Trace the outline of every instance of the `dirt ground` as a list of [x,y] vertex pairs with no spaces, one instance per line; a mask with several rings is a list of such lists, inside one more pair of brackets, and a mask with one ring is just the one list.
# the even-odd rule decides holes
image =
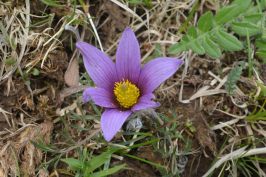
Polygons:
[[[69,169],[58,159],[68,157],[78,157],[79,148],[86,147],[93,153],[99,154],[108,145],[101,137],[99,130],[99,113],[102,109],[91,104],[83,104],[81,99],[82,91],[87,85],[91,85],[81,59],[76,50],[74,45],[76,41],[75,36],[72,32],[64,29],[65,24],[69,22],[79,31],[83,40],[100,47],[92,26],[87,18],[87,14],[91,15],[103,48],[110,57],[114,58],[118,39],[127,25],[133,28],[141,45],[143,64],[159,55],[166,56],[171,55],[166,51],[170,44],[181,39],[178,31],[189,15],[194,1],[163,1],[159,3],[152,3],[152,7],[145,5],[129,5],[130,9],[123,9],[115,3],[107,0],[89,1],[83,6],[78,4],[78,10],[73,12],[73,7],[70,1],[66,2],[60,1],[64,6],[50,6],[38,0],[26,1],[19,0],[11,1],[6,0],[0,3],[0,26],[7,29],[6,33],[13,41],[9,44],[4,44],[1,33],[1,49],[7,53],[1,53],[0,88],[0,176],[15,176],[18,172],[22,176],[38,176],[42,177],[65,176],[73,176]],[[214,60],[206,56],[200,56],[188,52],[181,56],[187,62],[176,74],[156,90],[156,100],[162,104],[155,112],[159,115],[165,115],[168,120],[152,118],[151,113],[144,113],[142,132],[151,133],[153,137],[160,138],[159,142],[138,147],[130,151],[130,154],[140,158],[167,167],[168,174],[162,172],[153,165],[125,156],[122,160],[116,159],[112,160],[112,164],[127,163],[127,169],[112,175],[113,177],[132,176],[152,177],[163,176],[201,177],[208,171],[213,163],[220,157],[231,152],[235,148],[247,145],[251,147],[265,147],[265,131],[266,125],[264,121],[249,123],[244,117],[253,112],[258,105],[265,108],[265,97],[255,101],[253,96],[257,91],[256,76],[248,77],[248,73],[245,69],[238,84],[237,94],[230,96],[226,93],[223,80],[228,74],[231,68],[246,56],[244,52],[226,53],[218,60]],[[218,7],[219,2],[206,0],[198,3],[195,18],[200,15],[208,9],[215,11]],[[260,64],[258,59],[255,64],[260,72],[259,76],[266,85],[266,65]],[[118,134],[113,142],[118,144],[129,137]],[[214,172],[213,176],[219,176],[221,168],[230,167],[229,163]],[[266,173],[265,163],[260,163],[259,168]],[[87,115],[96,119],[86,119],[78,118]],[[229,170],[224,172],[225,176],[231,174]],[[223,122],[229,122],[231,126],[225,126]],[[140,142],[144,142],[149,138],[143,138]],[[12,48],[12,42],[17,46]],[[221,4],[229,3],[225,0]],[[193,16],[189,23],[193,23]],[[30,18],[29,25],[26,18]],[[173,171],[180,170],[179,174]]]

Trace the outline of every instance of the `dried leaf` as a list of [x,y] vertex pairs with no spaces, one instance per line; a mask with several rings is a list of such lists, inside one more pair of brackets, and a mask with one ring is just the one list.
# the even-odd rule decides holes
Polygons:
[[78,86],[79,84],[79,68],[78,61],[76,57],[74,57],[70,62],[64,76],[64,79],[67,85],[71,87],[74,86]]
[[68,88],[66,88],[61,91],[58,100],[59,98],[58,102],[61,103],[64,99],[66,97],[78,92],[82,91],[89,86],[85,86],[83,85],[81,86],[75,86]]

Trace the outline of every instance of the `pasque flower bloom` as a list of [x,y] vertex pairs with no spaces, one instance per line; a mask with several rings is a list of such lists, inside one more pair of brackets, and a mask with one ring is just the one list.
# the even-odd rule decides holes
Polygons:
[[96,105],[106,108],[101,117],[101,130],[102,128],[104,138],[109,142],[121,128],[123,124],[132,113],[140,110],[157,107],[161,104],[153,101],[154,97],[152,92],[163,82],[175,73],[184,61],[174,58],[162,57],[154,59],[149,62],[142,67],[141,66],[141,57],[139,44],[134,33],[130,28],[126,28],[121,37],[116,54],[116,63],[113,62],[107,55],[88,43],[82,42],[80,41],[76,43],[76,46],[82,54],[85,67],[92,80],[93,80],[96,86],[95,88],[88,88],[84,90],[83,97],[84,103],[92,99]]

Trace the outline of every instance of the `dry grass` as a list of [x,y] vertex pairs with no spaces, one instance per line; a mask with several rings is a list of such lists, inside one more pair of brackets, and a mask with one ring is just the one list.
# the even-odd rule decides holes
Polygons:
[[[47,6],[42,2],[25,0],[17,3],[10,1],[0,3],[0,87],[2,91],[0,105],[0,125],[4,125],[0,130],[0,176],[13,176],[17,175],[26,176],[59,176],[67,171],[60,166],[60,158],[67,157],[79,157],[81,149],[86,148],[93,154],[102,152],[103,147],[121,147],[126,148],[128,153],[137,154],[128,147],[150,139],[158,137],[164,141],[147,148],[145,153],[155,154],[153,158],[142,154],[138,155],[152,162],[166,166],[169,175],[193,176],[198,173],[207,176],[213,172],[220,175],[227,173],[237,177],[238,159],[244,158],[265,153],[266,134],[265,130],[266,122],[257,112],[265,112],[265,98],[261,98],[263,80],[258,71],[254,69],[255,75],[250,78],[243,76],[233,96],[226,95],[225,85],[229,72],[238,61],[237,54],[232,56],[235,62],[228,62],[225,54],[220,60],[214,61],[204,56],[199,57],[191,52],[182,52],[178,57],[184,59],[185,63],[181,71],[159,88],[156,92],[157,98],[163,105],[157,112],[152,111],[136,115],[141,119],[144,126],[143,131],[138,129],[142,133],[147,132],[151,134],[147,137],[135,133],[132,137],[122,133],[117,136],[117,143],[105,144],[99,133],[99,118],[102,110],[92,104],[82,106],[80,92],[91,83],[79,62],[78,53],[74,47],[75,38],[94,44],[113,58],[115,53],[120,34],[126,26],[130,26],[136,33],[141,45],[142,60],[143,64],[156,57],[168,56],[167,49],[170,45],[179,41],[189,25],[195,24],[200,16],[208,9],[215,11],[222,5],[227,4],[228,0],[220,1],[215,0],[151,1],[150,8],[144,4],[133,5],[125,1],[117,0],[93,2],[89,4],[79,4],[75,7],[69,0],[64,3],[64,8]],[[260,176],[265,176],[265,166],[255,158],[250,162],[257,170]],[[144,169],[135,167],[135,175],[144,171],[155,170],[149,166]],[[32,143],[40,140],[46,145],[39,147]],[[125,160],[123,156],[113,155],[114,159],[120,161]],[[206,158],[209,163],[201,166],[201,157]],[[52,149],[45,149],[50,142],[54,143]],[[33,10],[36,5],[40,7],[40,11]],[[75,31],[75,36],[65,28]],[[139,146],[140,151],[147,146]],[[251,150],[245,146],[250,144]],[[211,167],[210,162],[216,161]],[[150,117],[156,120],[151,122]],[[136,163],[132,161],[127,164]]]

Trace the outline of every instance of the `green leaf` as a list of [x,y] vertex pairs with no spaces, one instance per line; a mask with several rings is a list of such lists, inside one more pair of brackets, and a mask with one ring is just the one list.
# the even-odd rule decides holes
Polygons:
[[263,83],[258,83],[258,85],[259,85],[261,89],[261,93],[263,97],[266,97],[266,85],[262,84]]
[[111,158],[112,153],[113,153],[118,149],[113,149],[105,152],[104,152],[101,154],[92,158],[87,164],[86,162],[86,168],[85,172],[88,173],[94,172],[93,171],[101,166],[107,161]]
[[223,7],[223,8],[219,10],[215,16],[215,20],[217,24],[222,24],[227,22],[233,19],[234,17],[235,19],[235,14],[231,12],[233,12],[235,8],[235,6],[226,6],[228,7]]
[[237,84],[236,86],[238,80],[239,80],[242,73],[243,68],[244,66],[244,62],[241,62],[240,64],[232,69],[229,74],[226,82],[225,87],[229,95],[232,95],[234,92],[237,86]]
[[266,8],[266,0],[261,0],[260,3],[260,4],[262,8]]
[[84,174],[85,177],[102,177],[113,174],[119,171],[124,168],[125,168],[125,166],[127,165],[123,164],[121,165],[120,165],[110,168],[106,170],[101,171],[91,174]]
[[43,3],[49,6],[54,7],[58,7],[56,8],[60,7],[64,7],[64,5],[60,4],[60,1],[54,0],[41,0]]
[[[188,30],[188,34],[182,38],[182,40],[178,43],[172,45],[168,50],[169,53],[174,54],[179,53],[183,51],[188,50],[188,46],[195,52],[199,54],[204,54],[204,49],[202,48],[197,40],[197,32],[195,27],[190,27]],[[193,42],[190,41],[193,40],[195,39],[195,41]],[[188,44],[189,42],[189,46]]]
[[257,39],[255,43],[256,44],[257,52],[256,50],[256,55],[263,59],[264,59],[264,64],[266,61],[266,40],[261,39]]
[[132,149],[133,149],[144,146],[151,145],[156,143],[161,139],[155,138],[152,139],[145,142],[140,143],[132,145],[127,148]]
[[200,31],[205,32],[209,31],[212,27],[213,23],[213,16],[212,12],[209,11],[207,12],[200,17],[198,21],[198,27]]
[[152,6],[152,0],[128,0],[129,3],[135,5],[142,5],[142,4],[148,7],[149,8],[153,7]]
[[266,111],[260,111],[254,114],[248,115],[245,119],[248,121],[258,121],[262,120],[265,121],[266,119]]
[[139,161],[146,163],[155,167],[158,169],[166,169],[166,167],[161,165],[162,164],[152,162],[148,160],[135,156],[128,154],[123,154],[126,156]]
[[[180,52],[189,50],[190,49],[194,52],[201,55],[206,53],[208,55],[216,58],[220,56],[223,48],[226,51],[238,51],[243,49],[243,45],[234,35],[227,32],[229,26],[233,32],[241,36],[246,36],[248,33],[250,37],[251,36],[262,33],[262,38],[266,38],[266,30],[261,29],[263,16],[261,12],[264,10],[261,6],[257,5],[259,3],[266,0],[256,0],[256,3],[252,0],[234,0],[231,4],[222,8],[217,12],[215,16],[209,11],[202,15],[198,20],[197,27],[193,27],[189,28],[187,33],[180,41],[180,42],[171,46],[168,51],[172,54],[180,53]],[[219,45],[210,46],[214,43]],[[221,50],[216,50],[219,48]]]
[[181,52],[186,50],[186,44],[181,42],[171,45],[169,49],[168,50],[169,53],[172,54],[177,54]]
[[[192,50],[194,52],[200,55],[203,55],[205,52],[204,48],[202,46],[198,40],[193,41],[195,42],[190,42],[190,47]],[[192,38],[191,39],[192,41]]]
[[189,36],[193,38],[193,39],[197,38],[197,31],[195,27],[193,26],[189,28],[187,33],[188,35]]
[[192,41],[194,39],[196,39],[195,41],[190,44],[190,47],[192,50],[194,52],[201,55],[205,53],[205,51],[203,47],[201,45],[199,40],[197,40],[197,31],[195,27],[193,27],[193,26],[189,28],[187,33],[188,33],[186,37],[188,38],[184,38],[184,42],[185,40]]
[[238,9],[238,13],[246,12],[248,8],[249,9],[250,8],[252,4],[251,5],[252,1],[253,0],[243,0],[245,1],[241,0],[235,0],[230,4],[234,6],[234,4],[237,8],[235,9]]
[[251,36],[252,36],[257,34],[261,32],[261,28],[258,26],[252,23],[248,22],[236,22],[232,23],[231,27],[234,32],[241,36],[247,36],[248,33],[250,37]]
[[266,49],[266,41],[262,40],[263,39],[258,39],[258,41],[257,39],[255,43],[257,48],[262,48]]
[[222,30],[220,30],[215,32],[215,36],[217,40],[216,40],[219,45],[224,49],[227,51],[238,51],[242,49],[243,47],[242,43],[234,36]]
[[261,20],[262,20],[263,14],[261,13],[254,13],[256,14],[247,15],[244,17],[244,21],[245,21],[256,24],[258,22]]
[[240,14],[248,9],[251,3],[251,0],[235,0],[230,6],[226,6],[220,9],[217,13],[215,17],[215,20],[218,25],[223,24],[228,22],[240,15]]
[[32,144],[36,147],[45,152],[56,152],[55,148],[51,145],[49,144],[45,144],[43,140],[41,139],[37,140],[35,143],[35,141],[31,141]]
[[9,65],[7,66],[11,66],[15,64],[16,64],[16,59],[11,57],[10,57],[5,60],[5,64]]
[[213,40],[208,37],[205,37],[203,42],[202,45],[205,50],[207,54],[208,55],[213,58],[218,58],[222,55],[221,51],[219,47]]
[[243,6],[245,3],[245,6],[249,5],[251,2],[251,0],[244,0],[246,1],[240,0],[233,0],[231,4],[232,5],[236,5]]
[[36,68],[35,67],[32,71],[32,75],[35,76],[39,76],[40,75],[40,71]]
[[81,161],[77,159],[71,158],[64,158],[66,159],[62,159],[60,160],[68,164],[70,167],[71,168],[75,170],[82,170],[84,167],[84,163]]
[[[262,31],[261,39],[266,41],[266,28],[263,29],[263,31]],[[266,22],[265,22],[266,23]],[[266,25],[266,24],[265,25]]]
[[155,44],[155,49],[152,55],[154,57],[152,58],[157,58],[163,56],[163,52],[161,48],[161,45],[159,44]]
[[259,50],[256,52],[256,56],[257,54],[260,58],[265,59],[266,59],[266,49],[264,50]]

